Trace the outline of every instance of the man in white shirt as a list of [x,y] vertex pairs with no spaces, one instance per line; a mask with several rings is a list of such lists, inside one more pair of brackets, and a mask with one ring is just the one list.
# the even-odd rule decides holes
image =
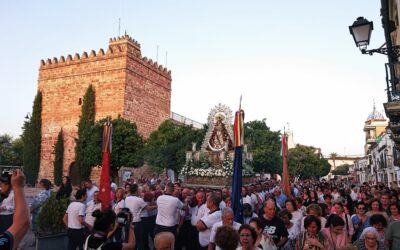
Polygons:
[[172,195],[174,191],[174,186],[172,183],[168,183],[165,189],[165,193],[157,198],[156,202],[158,211],[156,218],[156,224],[154,230],[155,236],[157,233],[166,231],[173,233],[176,237],[177,233],[177,224],[178,220],[177,215],[178,215],[177,211],[184,208],[184,204],[176,197]]
[[[180,216],[180,222],[178,226],[178,234],[177,238],[175,242],[175,250],[188,249],[192,246],[193,239],[190,238],[191,220],[191,212],[192,210],[188,208],[189,209],[183,210],[179,210],[181,211]],[[181,195],[181,201],[182,201],[187,204],[192,204],[192,202],[194,198],[193,191],[186,187],[185,186],[182,190]]]
[[85,233],[85,226],[87,226],[84,220],[85,212],[86,208],[85,201],[87,197],[85,189],[81,189],[76,192],[75,198],[76,196],[76,201],[71,202],[68,207],[63,219],[64,224],[67,226],[68,245],[68,249],[76,249],[77,247],[81,250],[83,250],[83,246],[85,238],[84,239]]
[[206,201],[206,196],[204,192],[202,191],[198,191],[195,196],[197,202],[196,206],[190,208],[191,212],[191,225],[192,225],[190,238],[191,238],[193,244],[195,245],[188,249],[197,249],[200,247],[199,240],[199,232],[196,227],[196,225],[201,218],[209,212],[209,209],[207,208]]
[[242,187],[241,192],[242,200],[242,204],[243,204],[247,203],[251,205],[253,211],[254,211],[255,205],[255,203],[252,203],[252,200],[250,196],[249,195],[247,187]]
[[352,185],[351,187],[351,191],[350,195],[352,200],[355,201],[359,200],[358,199],[358,196],[356,190],[358,189],[354,186],[356,185]]
[[93,199],[86,204],[85,219],[86,224],[88,225],[90,230],[92,230],[94,223],[95,219],[96,218],[92,216],[92,213],[96,210],[101,210],[101,203],[99,197],[99,191],[96,191],[93,195]]
[[87,193],[86,203],[87,203],[93,199],[93,196],[94,192],[99,191],[98,187],[94,185],[93,184],[91,180],[86,180],[85,183],[85,185]]
[[146,244],[144,237],[145,236],[141,233],[143,232],[143,227],[141,219],[141,213],[143,209],[145,209],[150,210],[155,208],[155,206],[148,206],[148,205],[140,196],[139,198],[138,192],[139,188],[137,184],[132,184],[130,187],[130,194],[129,196],[125,198],[125,207],[128,208],[132,216],[132,224],[134,225],[134,229],[136,241],[136,245],[138,249],[144,249],[144,244]]
[[333,187],[333,189],[331,193],[332,197],[333,197],[333,201],[336,202],[340,196],[340,193],[339,195],[337,187]]
[[224,225],[228,225],[232,226],[236,231],[240,228],[241,224],[234,221],[234,215],[233,210],[229,207],[225,207],[221,212],[221,221],[215,223],[212,227],[210,236],[210,240],[208,246],[208,250],[212,250],[217,249],[215,250],[219,250],[221,249],[217,246],[216,248],[215,241],[215,235],[218,228]]
[[221,220],[221,212],[219,209],[219,198],[213,193],[211,193],[207,198],[207,207],[210,211],[197,222],[196,227],[198,229],[199,233],[199,237],[200,249],[204,250],[208,249],[208,245],[210,241],[211,229],[213,225]]

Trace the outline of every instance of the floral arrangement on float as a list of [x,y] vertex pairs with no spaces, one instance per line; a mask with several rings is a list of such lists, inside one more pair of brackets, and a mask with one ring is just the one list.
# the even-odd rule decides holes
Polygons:
[[[213,167],[210,162],[206,156],[201,155],[199,160],[197,161],[193,159],[188,160],[181,170],[180,173],[181,176],[185,176],[208,177],[220,177],[231,178],[233,174],[234,169],[233,168],[233,163],[232,159],[228,156],[226,156],[219,167]],[[242,175],[245,177],[251,177],[255,175],[254,170],[250,162],[244,160],[243,165]]]

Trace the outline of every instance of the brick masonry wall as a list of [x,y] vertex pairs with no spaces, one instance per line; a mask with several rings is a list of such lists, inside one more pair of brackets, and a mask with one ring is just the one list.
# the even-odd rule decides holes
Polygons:
[[95,103],[96,121],[109,116],[116,119],[119,115],[136,123],[140,134],[147,138],[152,131],[156,130],[163,121],[169,118],[170,110],[171,84],[171,72],[142,56],[140,50],[140,45],[127,35],[120,38],[111,39],[106,53],[102,48],[97,54],[94,50],[89,54],[85,52],[79,55],[49,59],[40,63],[38,86],[43,96],[42,127],[42,145],[39,178],[48,178],[53,181],[54,146],[59,132],[63,128],[64,136],[64,158],[63,171],[64,175],[69,175],[69,170],[75,159],[75,138],[77,138],[77,125],[81,112],[83,97],[89,85],[92,84],[95,90],[96,105]]

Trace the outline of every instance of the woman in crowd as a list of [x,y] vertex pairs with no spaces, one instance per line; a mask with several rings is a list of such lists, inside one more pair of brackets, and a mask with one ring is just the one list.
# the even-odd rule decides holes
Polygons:
[[356,246],[358,250],[383,250],[385,249],[384,244],[380,241],[378,240],[379,236],[379,234],[375,228],[371,227],[366,227],[368,228],[365,228],[360,237],[354,244],[354,246]]
[[115,198],[113,202],[112,207],[113,211],[117,214],[121,211],[121,209],[125,207],[125,199],[124,201],[125,196],[125,192],[123,188],[117,188],[115,195]]
[[257,247],[256,248],[255,242],[256,244],[257,235],[256,231],[250,226],[246,224],[245,224],[241,226],[238,231],[239,235],[240,243],[241,246],[236,249],[239,250],[262,250],[261,248]]
[[249,223],[250,226],[255,230],[257,234],[257,238],[255,244],[255,246],[264,250],[269,250],[273,248],[275,246],[272,239],[266,237],[263,232],[262,223],[260,219],[258,218],[252,218]]
[[303,214],[299,211],[298,210],[295,201],[292,199],[288,199],[287,201],[286,199],[285,205],[286,209],[290,212],[292,217],[291,222],[297,226],[300,227],[301,221],[303,217]]
[[303,191],[303,203],[302,203],[304,207],[308,207],[311,203],[310,194],[310,192],[308,188],[305,188]]
[[371,217],[372,215],[379,214],[383,215],[386,219],[388,219],[388,215],[387,214],[383,209],[381,202],[377,199],[375,198],[370,201],[370,209],[367,213],[367,216]]
[[324,229],[321,230],[324,235],[327,239],[329,247],[329,249],[338,249],[343,246],[345,246],[349,241],[348,236],[347,238],[347,233],[344,231],[345,223],[341,217],[335,214],[333,214],[328,217],[328,219]]
[[361,201],[357,203],[356,210],[356,214],[354,214],[351,218],[354,228],[355,232],[353,235],[352,240],[353,242],[359,239],[360,236],[364,229],[370,226],[369,222],[369,218],[366,214],[366,204],[363,202]]
[[228,225],[223,225],[217,229],[215,237],[215,242],[218,247],[222,250],[236,250],[239,243],[239,235],[237,231],[235,229]]
[[313,204],[318,204],[319,199],[318,196],[317,192],[315,191],[310,191],[310,203]]
[[288,238],[289,240],[293,240],[297,235],[300,232],[298,224],[294,224],[291,220],[292,220],[292,214],[286,209],[284,209],[279,212],[279,216],[282,220],[288,232]]
[[296,205],[297,209],[297,211],[298,211],[302,214],[303,218],[306,212],[306,208],[307,207],[303,206],[302,198],[300,197],[296,197],[295,200]]
[[399,200],[398,199],[398,193],[396,192],[392,192],[390,196],[390,203],[395,204],[396,202],[397,204]]
[[400,220],[400,207],[398,203],[391,203],[389,206],[390,216],[388,221],[390,225],[391,222]]
[[299,233],[293,241],[292,240],[291,249],[300,250],[306,249],[319,250],[325,249],[327,250],[329,246],[326,238],[321,232],[321,223],[320,219],[315,216],[311,215],[305,218],[304,223],[305,231]]
[[57,192],[56,197],[57,199],[66,198],[70,198],[70,196],[72,192],[72,186],[71,181],[69,176],[64,176],[63,178],[62,176],[62,181],[60,186]]
[[353,201],[352,195],[352,191],[354,195],[355,201],[357,198],[357,194],[354,193],[350,187],[348,187],[345,191],[345,197],[344,201],[345,201],[344,205],[346,209],[347,209],[346,214],[352,214],[354,213],[354,209],[355,205]]
[[111,210],[105,210],[103,211],[97,210],[93,212],[92,216],[96,218],[94,224],[93,228],[95,232],[87,237],[84,244],[84,249],[92,249],[113,250],[117,249],[122,250],[134,249],[136,243],[132,224],[130,224],[129,230],[128,243],[116,242],[112,242],[108,240],[109,237],[117,227],[116,226],[116,214]]
[[345,209],[343,204],[340,202],[336,202],[334,206],[335,206],[335,210],[337,215],[341,217],[345,223],[345,228],[344,226],[345,233],[346,233],[349,240],[351,240],[354,233],[354,229],[352,221],[349,215],[344,212]]
[[[311,215],[315,216],[320,219],[321,223],[321,227],[324,228],[327,221],[323,216],[322,218],[322,211],[319,205],[317,204],[312,204],[307,207],[306,212],[307,216]],[[305,217],[304,217],[301,222],[300,232],[301,231],[305,231],[304,223]]]
[[365,204],[369,204],[370,202],[370,197],[369,199],[370,195],[369,197],[368,192],[364,192],[366,191],[360,193],[359,203],[361,201],[365,203]]
[[382,242],[382,243],[384,242],[385,234],[385,230],[387,226],[387,221],[385,217],[381,214],[375,214],[370,217],[370,225],[373,227],[378,231],[379,235],[378,240]]
[[32,231],[36,231],[37,230],[36,225],[36,220],[37,216],[39,213],[42,206],[49,197],[50,197],[51,193],[51,186],[52,186],[51,182],[47,179],[41,179],[39,182],[39,187],[43,190],[37,194],[33,200],[33,201],[30,206],[31,217],[32,221]]

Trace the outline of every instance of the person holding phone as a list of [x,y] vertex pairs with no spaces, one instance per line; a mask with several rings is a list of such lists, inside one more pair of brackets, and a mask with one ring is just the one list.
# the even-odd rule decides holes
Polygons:
[[30,217],[29,208],[26,201],[24,188],[25,186],[25,177],[22,171],[18,169],[12,172],[11,179],[11,185],[13,186],[14,194],[14,206],[15,206],[13,218],[13,223],[4,233],[0,233],[0,242],[2,243],[0,246],[0,250],[5,250],[16,249],[19,244],[28,230],[30,226]]

